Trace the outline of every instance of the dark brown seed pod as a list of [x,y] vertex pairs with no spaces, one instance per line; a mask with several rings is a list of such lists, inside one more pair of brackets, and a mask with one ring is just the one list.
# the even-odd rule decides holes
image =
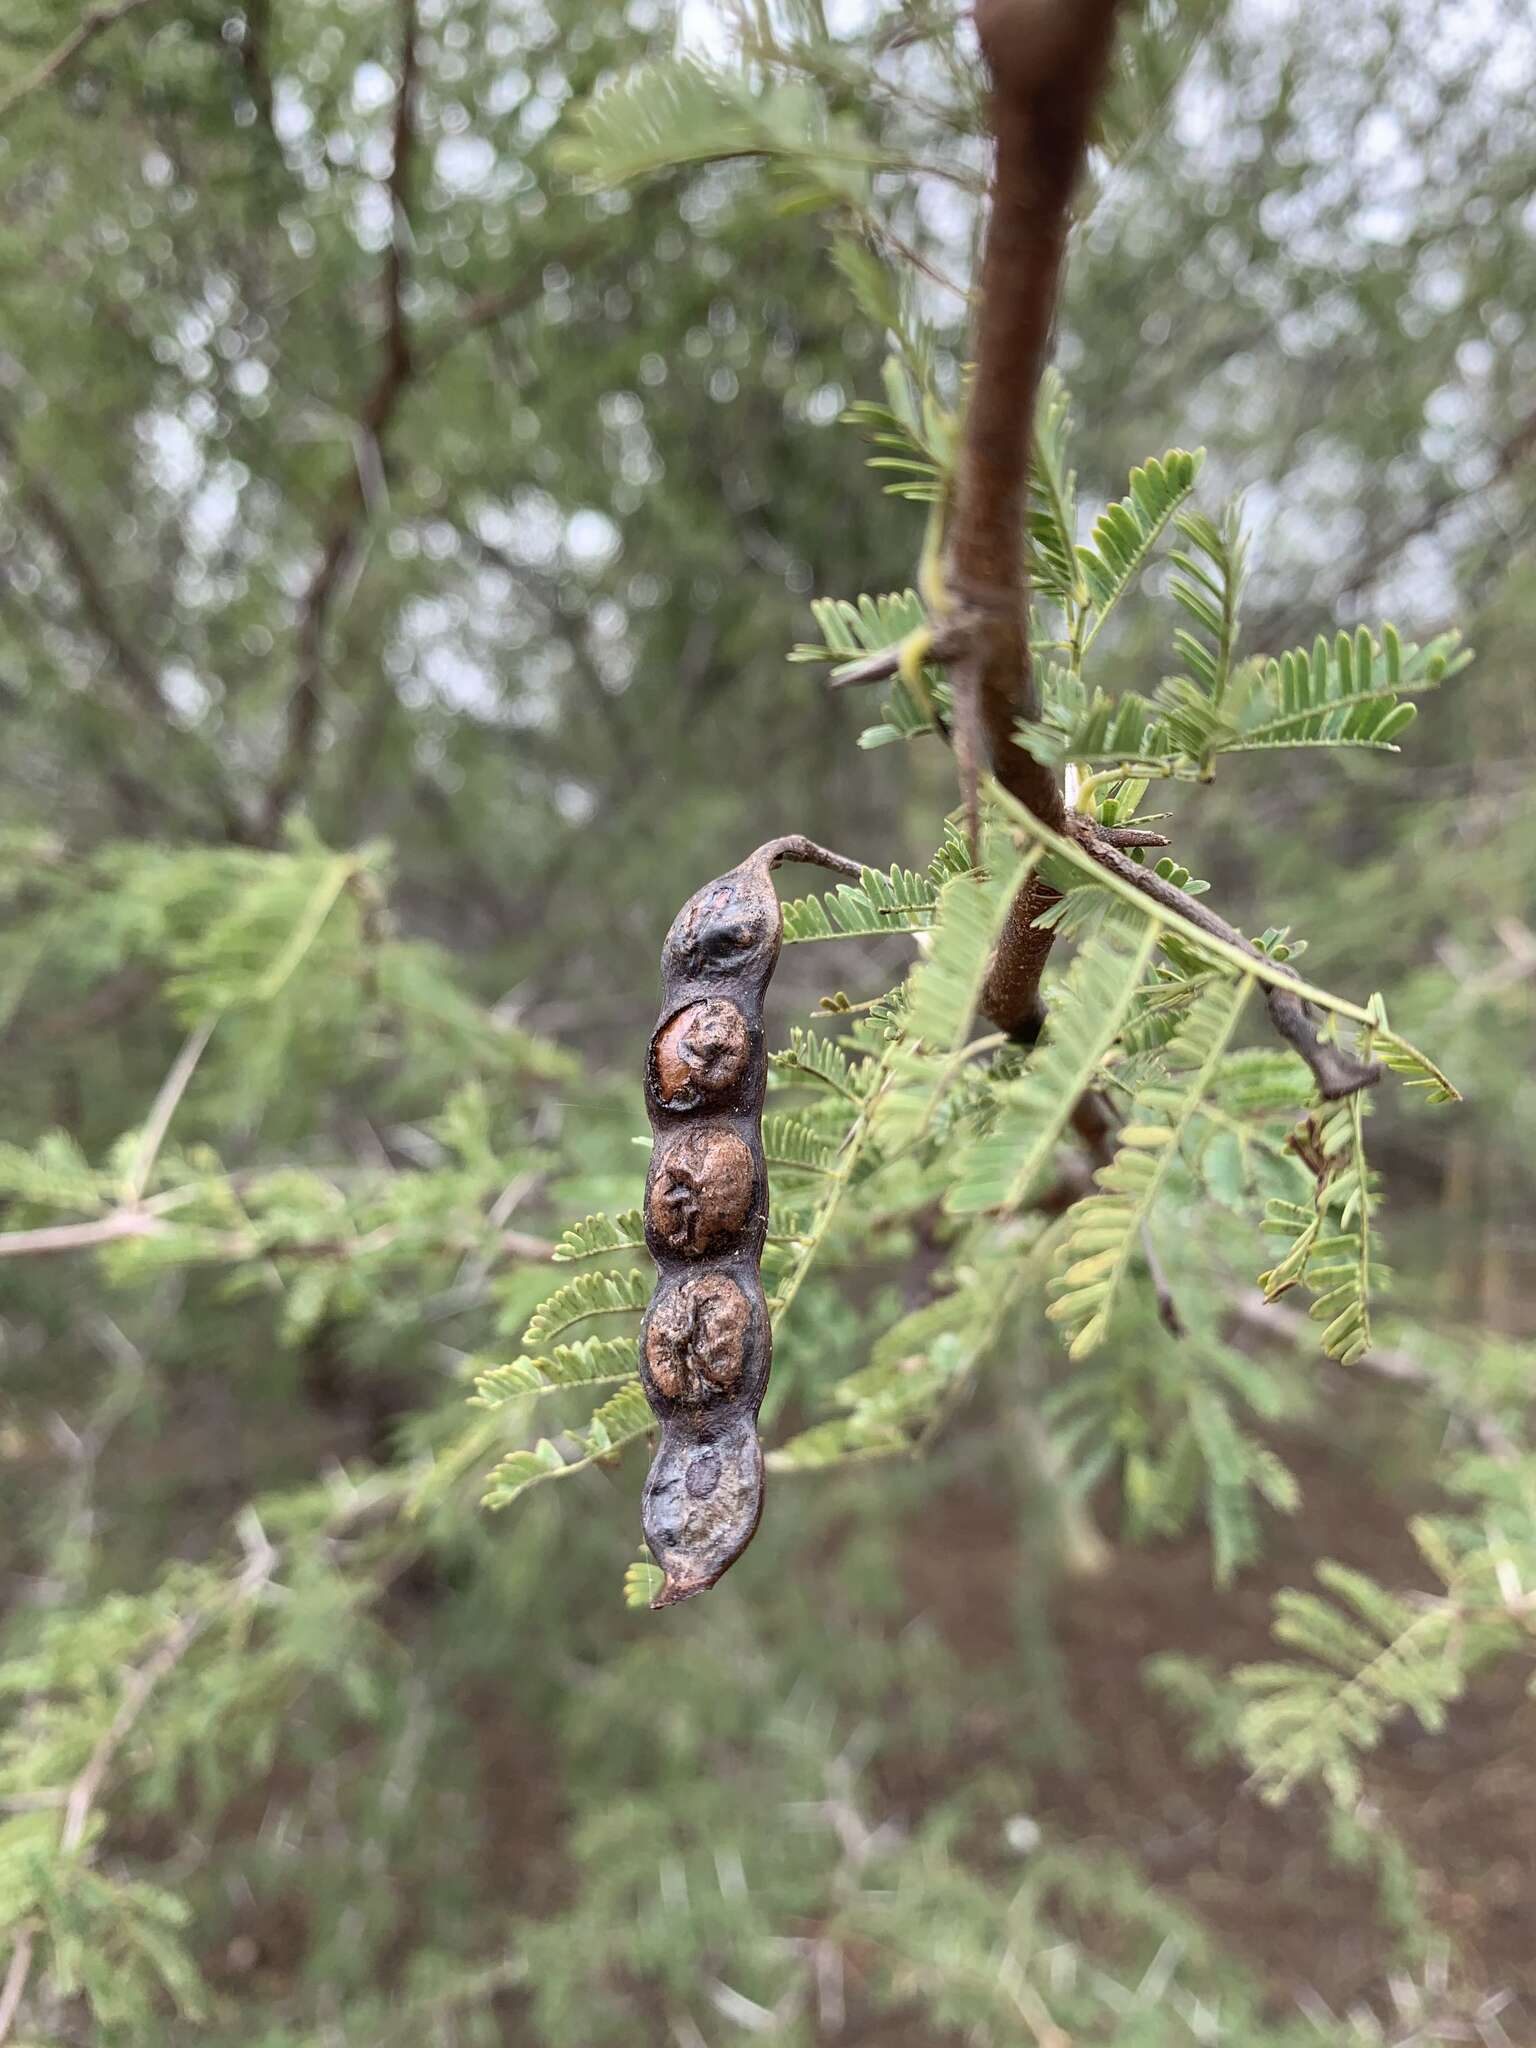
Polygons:
[[806,861],[857,878],[860,865],[796,836],[771,842],[688,900],[671,927],[662,951],[663,1005],[646,1060],[646,1100],[654,1141],[644,1209],[647,1242],[660,1274],[639,1343],[642,1384],[661,1425],[661,1439],[644,1487],[641,1524],[665,1579],[654,1606],[668,1606],[714,1584],[752,1539],[763,1507],[763,1466],[755,1423],[767,1385],[771,1356],[768,1314],[758,1271],[767,1225],[768,1190],[759,1129],[767,1073],[762,1004],[781,947],[782,915],[770,871],[784,860]]

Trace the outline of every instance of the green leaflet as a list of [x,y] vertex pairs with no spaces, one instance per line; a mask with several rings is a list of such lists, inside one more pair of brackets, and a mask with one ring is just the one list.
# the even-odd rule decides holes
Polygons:
[[567,1263],[617,1250],[640,1249],[644,1244],[643,1219],[638,1209],[624,1211],[612,1218],[602,1214],[591,1215],[566,1229],[551,1256],[556,1263]]
[[1286,1233],[1292,1240],[1283,1257],[1258,1279],[1269,1301],[1302,1284],[1316,1295],[1310,1311],[1312,1319],[1326,1323],[1320,1343],[1324,1354],[1348,1366],[1362,1357],[1371,1346],[1370,1294],[1377,1257],[1372,1216],[1375,1197],[1363,1144],[1364,1097],[1358,1093],[1314,1116],[1303,1129],[1317,1182],[1312,1208],[1279,1200],[1270,1204],[1265,1227]]
[[1036,758],[1054,767],[1070,760],[1089,766],[1145,763],[1151,766],[1174,765],[1179,754],[1162,709],[1132,690],[1111,695],[1096,687],[1091,689],[1077,676],[1054,662],[1042,664],[1044,686],[1044,715],[1039,722],[1019,724],[1017,734],[1020,744]]
[[881,936],[930,929],[939,898],[939,884],[930,876],[893,866],[888,873],[866,867],[857,883],[846,883],[824,893],[783,904],[783,937],[786,944],[853,936]]
[[1076,1359],[1089,1353],[1103,1340],[1144,1224],[1149,1219],[1186,1131],[1211,1087],[1254,981],[1245,975],[1234,983],[1216,983],[1198,998],[1169,1048],[1170,1059],[1192,1069],[1167,1083],[1145,1085],[1136,1099],[1139,1121],[1122,1127],[1116,1157],[1095,1176],[1099,1192],[1076,1205],[1051,1287],[1054,1296],[1047,1314],[1070,1331],[1069,1354]]
[[1184,628],[1175,629],[1174,642],[1198,687],[1214,706],[1220,706],[1231,678],[1246,570],[1246,546],[1241,530],[1239,506],[1228,506],[1220,528],[1199,512],[1185,508],[1175,515],[1175,527],[1191,548],[1171,550],[1170,558],[1178,571],[1170,583],[1172,597],[1214,643],[1213,648]]
[[822,644],[802,643],[793,648],[789,658],[797,662],[847,662],[867,654],[889,651],[925,622],[926,615],[922,600],[912,588],[900,592],[861,596],[856,602],[830,597],[813,600],[811,607],[813,617],[823,636]]
[[1147,560],[1170,518],[1192,489],[1204,458],[1204,450],[1189,452],[1175,449],[1131,471],[1129,495],[1106,508],[1093,527],[1090,543],[1077,547],[1077,558],[1095,615],[1081,646],[1085,656],[1113,608]]
[[1072,616],[1084,596],[1075,548],[1077,514],[1075,473],[1068,467],[1068,449],[1072,425],[1069,396],[1055,366],[1047,366],[1041,379],[1035,414],[1029,521],[1034,586]]
[[[1181,628],[1174,638],[1192,674],[1163,678],[1151,698],[1129,690],[1110,695],[1054,662],[1042,665],[1046,697],[1041,721],[1020,727],[1020,742],[1038,758],[1054,765],[1070,759],[1089,766],[1138,765],[1165,777],[1186,778],[1205,772],[1218,756],[1272,748],[1339,747],[1389,749],[1417,714],[1402,693],[1429,689],[1458,671],[1468,657],[1451,658],[1457,636],[1448,634],[1424,649],[1403,649],[1388,625],[1379,644],[1362,627],[1354,636],[1249,664],[1230,674],[1231,641],[1220,640],[1214,654]],[[1235,632],[1235,621],[1210,609],[1210,625],[1219,635]]]
[[1050,1161],[1078,1099],[1092,1083],[1100,1062],[1121,1031],[1156,946],[1156,929],[1146,923],[1132,947],[1108,930],[1082,948],[1052,999],[1046,1036],[1030,1057],[1025,1075],[998,1088],[998,1112],[992,1128],[972,1142],[962,1154],[944,1206],[951,1214],[964,1215],[1019,1208]]
[[568,1328],[592,1317],[643,1310],[650,1297],[654,1281],[638,1268],[626,1272],[604,1271],[576,1275],[544,1300],[529,1319],[524,1341],[532,1350],[546,1346]]
[[778,1113],[764,1117],[762,1127],[762,1143],[765,1160],[770,1168],[824,1176],[831,1171],[836,1151],[836,1146],[803,1119],[792,1114]]
[[1449,1635],[1463,1626],[1453,1607],[1437,1602],[1428,1608],[1385,1590],[1363,1574],[1336,1563],[1323,1562],[1316,1574],[1332,1598],[1290,1588],[1277,1597],[1274,1636],[1309,1661],[1267,1662],[1238,1667],[1232,1679],[1244,1701],[1236,1735],[1265,1799],[1275,1804],[1305,1779],[1317,1778],[1334,1801],[1351,1806],[1362,1792],[1358,1755],[1376,1746],[1389,1721],[1406,1710],[1430,1733],[1444,1727],[1446,1708],[1465,1688],[1465,1664],[1450,1652]]
[[477,1375],[470,1405],[492,1410],[520,1397],[582,1385],[611,1384],[633,1378],[636,1368],[634,1340],[589,1338],[573,1344],[552,1347],[546,1355],[524,1355]]
[[1389,1026],[1385,1001],[1379,992],[1370,997],[1367,1007],[1377,1021],[1367,1037],[1365,1050],[1379,1058],[1389,1070],[1402,1076],[1408,1089],[1426,1091],[1423,1099],[1432,1106],[1462,1101],[1462,1095],[1440,1068],[1425,1054],[1398,1036]]
[[638,1610],[648,1610],[664,1582],[664,1573],[648,1559],[632,1561],[626,1569],[623,1584],[623,1596],[626,1607]]
[[866,1095],[873,1079],[874,1062],[866,1057],[855,1065],[842,1044],[799,1026],[791,1026],[789,1048],[769,1054],[770,1069],[790,1084],[816,1087],[855,1105]]
[[960,421],[951,409],[941,404],[931,388],[932,362],[922,362],[920,375],[914,375],[908,361],[889,355],[881,370],[887,403],[858,402],[843,415],[846,421],[864,427],[877,446],[898,452],[867,458],[867,468],[893,472],[893,480],[885,486],[886,493],[916,502],[942,504],[955,460]]
[[586,1428],[571,1433],[578,1455],[567,1460],[550,1438],[541,1439],[532,1449],[515,1451],[501,1460],[488,1477],[482,1504],[494,1510],[508,1505],[530,1487],[550,1479],[565,1478],[653,1431],[655,1421],[637,1381],[618,1391],[596,1411]]
[[988,839],[989,870],[985,879],[963,874],[945,886],[928,954],[914,970],[909,982],[904,1045],[892,1059],[892,1082],[879,1113],[882,1141],[893,1147],[922,1133],[968,1055],[967,1040],[996,943],[1018,891],[1040,859],[1038,848],[1021,857],[998,832]]
[[1228,752],[1273,746],[1316,745],[1389,746],[1417,715],[1414,706],[1400,702],[1404,694],[1432,689],[1459,671],[1470,658],[1455,633],[1443,634],[1423,647],[1404,646],[1391,625],[1383,627],[1379,643],[1362,625],[1353,635],[1341,630],[1331,644],[1320,635],[1310,650],[1297,649],[1259,663],[1239,736],[1226,744]]
[[872,172],[887,164],[883,154],[869,145],[857,123],[829,114],[822,92],[805,80],[790,80],[755,91],[745,74],[716,69],[688,57],[635,67],[584,104],[575,116],[576,131],[555,147],[562,168],[595,189],[615,186],[683,164],[755,156],[778,161],[797,175],[797,186],[825,202],[862,202]]

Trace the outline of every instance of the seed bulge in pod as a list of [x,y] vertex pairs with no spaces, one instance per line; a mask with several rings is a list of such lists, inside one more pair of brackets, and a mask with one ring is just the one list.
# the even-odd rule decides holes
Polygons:
[[725,1000],[711,999],[689,1005],[668,1022],[657,1038],[654,1050],[654,1072],[659,1098],[673,1109],[688,1109],[701,1100],[718,1100],[731,1092],[742,1075],[750,1055],[746,1021],[735,1005]]
[[676,1254],[701,1255],[721,1249],[738,1236],[751,1210],[754,1177],[752,1156],[744,1142],[731,1131],[706,1129],[687,1131],[668,1144],[659,1161],[648,1196],[649,1221],[657,1238]]
[[750,1310],[746,1296],[733,1280],[718,1273],[692,1277],[662,1295],[651,1314],[646,1333],[646,1359],[653,1384],[665,1398],[698,1406],[715,1394],[734,1390],[742,1375]]
[[764,980],[771,972],[779,951],[780,912],[767,869],[744,864],[697,893],[678,914],[664,944],[662,962],[664,976],[693,980],[750,977]]
[[654,1606],[669,1606],[712,1586],[748,1545],[757,1527],[763,1500],[763,1460],[751,1414],[736,1412],[707,1443],[688,1430],[666,1432],[644,1487],[641,1524],[651,1549],[666,1578]]

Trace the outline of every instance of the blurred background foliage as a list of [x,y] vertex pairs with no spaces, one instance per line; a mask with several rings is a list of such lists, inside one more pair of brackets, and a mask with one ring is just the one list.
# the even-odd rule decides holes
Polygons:
[[[474,1470],[443,1465],[474,1367],[510,1353],[566,1222],[634,1203],[643,1166],[638,1069],[661,935],[681,898],[775,830],[799,829],[883,863],[926,859],[953,794],[947,757],[853,745],[866,712],[786,660],[814,594],[901,586],[921,523],[869,481],[843,409],[876,394],[883,343],[784,185],[728,163],[587,196],[558,158],[570,104],[657,53],[789,42],[851,131],[948,174],[879,171],[880,218],[939,276],[968,276],[981,152],[968,26],[947,6],[727,8],[420,0],[407,131],[399,126],[403,10],[379,0],[141,0],[34,85],[81,16],[70,0],[10,0],[0,31],[0,1323],[1,1582],[0,2038],[298,2048],[374,2043],[1245,2042],[1532,2039],[1533,1707],[1501,1666],[1444,1733],[1390,1738],[1351,1832],[1304,1798],[1272,1813],[1187,1718],[1203,1672],[1265,1654],[1272,1593],[1330,1555],[1406,1586],[1423,1583],[1404,1518],[1443,1505],[1443,1412],[1280,1354],[1269,1421],[1306,1494],[1252,1568],[1218,1594],[1201,1531],[1160,1531],[1106,1484],[1086,1504],[1060,1489],[1026,1378],[994,1372],[925,1460],[781,1479],[759,1546],[710,1600],[660,1619],[626,1610],[617,1589],[637,1538],[635,1458],[483,1520]],[[1518,1410],[1536,1353],[1533,811],[1536,33],[1523,0],[1146,0],[1083,208],[1059,339],[1084,499],[1105,500],[1149,449],[1206,444],[1212,497],[1243,489],[1256,560],[1247,644],[1279,647],[1384,611],[1421,641],[1456,620],[1479,654],[1469,685],[1426,707],[1410,762],[1292,755],[1281,778],[1231,771],[1179,821],[1179,852],[1251,929],[1285,907],[1319,981],[1391,991],[1394,1023],[1431,1045],[1469,1099],[1433,1125],[1380,1106],[1399,1315],[1488,1401]],[[791,1407],[909,1306],[885,1278],[808,1286],[781,1343],[775,1402]],[[791,954],[775,1001],[795,1020],[834,975],[857,999],[886,985],[878,947],[852,942],[833,968]],[[930,276],[928,313],[960,356],[964,305]],[[1113,650],[1127,681],[1156,672],[1134,614]]]

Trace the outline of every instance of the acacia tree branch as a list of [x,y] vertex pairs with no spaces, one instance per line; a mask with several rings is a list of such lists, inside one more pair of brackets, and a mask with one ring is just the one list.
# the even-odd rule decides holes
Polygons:
[[106,31],[147,4],[149,0],[117,0],[117,4],[88,7],[76,29],[35,68],[0,97],[0,122],[4,121],[22,100],[48,84],[66,69],[85,47]]
[[270,840],[304,787],[320,735],[327,630],[335,607],[359,561],[374,492],[373,481],[384,477],[386,439],[417,367],[405,307],[411,233],[409,204],[412,163],[416,143],[415,92],[419,56],[417,0],[400,0],[400,59],[387,190],[391,207],[391,232],[380,275],[382,326],[377,369],[358,418],[355,457],[335,494],[324,522],[320,556],[303,598],[297,632],[296,673],[285,716],[286,734],[282,754],[263,804],[263,836]]
[[[1272,1025],[1308,1065],[1324,1100],[1339,1100],[1377,1082],[1383,1071],[1380,1062],[1365,1062],[1321,1034],[1312,1009],[1300,995],[1266,981],[1264,994]],[[1070,836],[1101,866],[1149,898],[1219,940],[1257,959],[1264,957],[1246,937],[1199,899],[1188,895],[1174,883],[1129,858],[1093,820],[1075,816],[1069,820]]]
[[[992,203],[982,258],[973,380],[958,465],[945,568],[951,607],[934,634],[928,653],[948,661],[955,702],[953,743],[972,821],[983,754],[998,788],[1049,833],[1069,838],[1118,879],[1256,960],[1257,949],[1224,921],[1122,850],[1137,840],[1071,813],[1053,771],[1017,743],[1016,726],[1039,717],[1039,696],[1031,666],[1025,533],[1034,411],[1059,288],[1073,194],[1111,53],[1118,0],[978,0],[975,22],[991,80],[989,111],[996,144]],[[1057,893],[1032,874],[1009,910],[982,992],[981,1009],[994,1024],[1026,1044],[1038,1036],[1044,1013],[1038,985],[1055,936],[1038,921]],[[1325,1099],[1339,1099],[1378,1079],[1381,1071],[1325,1039],[1301,995],[1265,982],[1271,1022],[1306,1061]],[[844,685],[877,679],[889,657],[882,654],[843,668]]]
[[[1039,713],[1028,640],[1029,593],[1023,539],[1034,409],[1054,316],[1074,190],[1112,44],[1117,0],[979,0],[975,21],[991,79],[990,117],[996,144],[991,207],[981,264],[974,375],[958,467],[946,575],[964,631],[951,671],[956,707],[955,746],[969,806],[983,758],[1002,787],[1053,830],[1066,829],[1065,799],[1052,771],[1016,744],[1014,725]],[[1032,1039],[1043,1019],[1038,984],[1053,938],[1035,924],[1053,893],[1032,877],[1010,911],[983,993],[983,1011],[1002,1029]]]

